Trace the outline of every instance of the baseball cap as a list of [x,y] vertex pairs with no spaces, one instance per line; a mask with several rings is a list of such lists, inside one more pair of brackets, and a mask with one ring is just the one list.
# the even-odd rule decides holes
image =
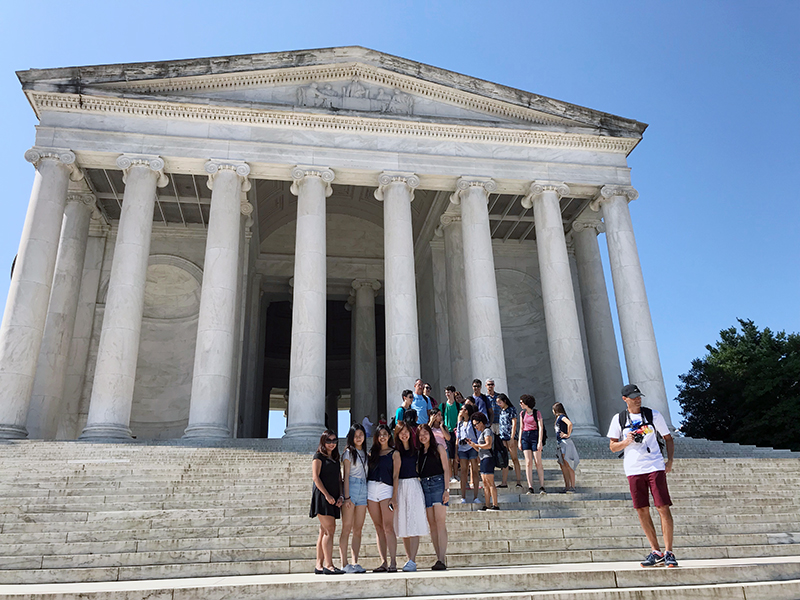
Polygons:
[[622,396],[634,399],[644,395],[635,384],[628,384],[623,387],[621,391]]

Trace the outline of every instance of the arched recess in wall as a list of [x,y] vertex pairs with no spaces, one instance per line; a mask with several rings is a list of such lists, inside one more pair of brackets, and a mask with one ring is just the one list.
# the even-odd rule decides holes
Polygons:
[[537,400],[537,408],[541,410],[544,420],[552,420],[553,386],[540,280],[528,274],[512,269],[497,269],[496,274],[507,375],[511,388],[508,393],[517,406],[520,394],[527,393],[533,394]]
[[151,255],[149,261],[145,290],[144,309],[131,417],[131,431],[140,439],[172,439],[181,437],[188,422],[191,389],[202,279],[202,270],[192,262],[174,255]]

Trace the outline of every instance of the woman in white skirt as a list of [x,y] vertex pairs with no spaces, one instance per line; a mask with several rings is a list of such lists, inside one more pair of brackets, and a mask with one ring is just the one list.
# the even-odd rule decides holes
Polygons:
[[416,558],[419,546],[419,536],[429,534],[429,527],[426,514],[424,491],[418,478],[416,466],[417,460],[417,446],[414,434],[407,423],[402,422],[397,425],[395,431],[396,447],[400,456],[400,469],[395,475],[393,504],[394,510],[394,528],[398,537],[402,538],[407,560],[402,571],[417,571]]
[[575,445],[571,438],[571,434],[573,429],[573,422],[568,418],[562,403],[555,403],[552,410],[555,417],[555,428],[557,440],[557,458],[565,483],[565,493],[575,493],[576,470],[580,460]]

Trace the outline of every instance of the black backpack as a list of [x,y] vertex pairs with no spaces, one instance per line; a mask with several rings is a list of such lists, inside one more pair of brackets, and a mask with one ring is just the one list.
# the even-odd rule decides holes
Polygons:
[[[392,433],[394,433],[397,424],[396,420],[396,416],[397,415],[393,416],[389,424],[389,428]],[[403,409],[403,418],[405,415],[405,409]]]
[[[662,456],[666,456],[666,443],[663,437],[654,426],[653,419],[653,412],[651,408],[643,406],[641,406],[642,425],[652,425],[655,431],[658,444]],[[630,420],[630,416],[628,410],[618,413],[618,419],[621,433]],[[623,458],[624,452],[618,456]],[[648,453],[650,450],[648,446]]]

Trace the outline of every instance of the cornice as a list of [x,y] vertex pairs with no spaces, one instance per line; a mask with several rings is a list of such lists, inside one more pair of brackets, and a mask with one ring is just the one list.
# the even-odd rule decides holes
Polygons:
[[200,91],[215,92],[222,90],[245,89],[254,87],[308,84],[317,80],[336,81],[349,80],[356,77],[360,80],[383,86],[394,88],[433,100],[454,104],[469,109],[507,118],[514,118],[538,124],[555,125],[575,122],[569,119],[547,115],[539,111],[476,95],[442,85],[377,68],[368,64],[354,63],[334,64],[211,75],[183,77],[170,79],[100,84],[102,88],[150,93],[196,92]]
[[488,143],[611,152],[627,155],[638,143],[639,139],[554,132],[520,130],[491,126],[485,127],[416,122],[399,120],[246,108],[207,106],[197,104],[46,92],[30,92],[29,97],[38,115],[43,111],[89,113],[156,118],[168,118],[269,127],[382,135],[397,135],[442,141]]

